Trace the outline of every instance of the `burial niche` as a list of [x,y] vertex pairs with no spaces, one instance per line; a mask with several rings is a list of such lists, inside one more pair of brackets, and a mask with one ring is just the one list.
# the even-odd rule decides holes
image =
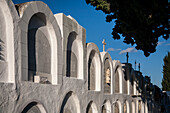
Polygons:
[[88,105],[86,109],[86,113],[98,113],[98,111],[96,106],[92,100]]
[[46,113],[46,112],[42,105],[37,103],[38,102],[31,102],[31,103],[27,105],[21,113]]
[[138,103],[138,113],[141,113],[141,106],[142,108],[141,104],[141,100],[139,100]]
[[104,93],[111,93],[111,77],[110,64],[109,59],[107,58],[104,63]]
[[78,35],[74,32],[71,32],[68,37],[67,48],[67,54],[66,65],[67,63],[66,70],[66,76],[69,77],[73,77],[77,78],[78,63],[78,58],[77,60],[78,56],[78,46],[76,42],[76,35]]
[[93,113],[92,106],[92,102],[90,102],[87,107],[86,112],[87,113]]
[[133,101],[132,102],[132,107],[131,105],[132,109],[132,113],[135,113],[135,105]]
[[80,108],[79,101],[77,97],[73,92],[68,92],[70,93],[67,93],[63,101],[61,106],[60,113],[80,113]]
[[127,113],[127,106],[125,102],[124,105],[124,113]]
[[29,22],[28,29],[28,80],[40,83],[51,83],[51,50],[49,38],[50,38],[48,30],[47,21],[45,15],[42,13],[37,13],[32,16]]
[[124,94],[127,94],[128,93],[127,89],[128,91],[128,85],[127,78],[128,74],[125,70],[124,76],[124,80],[123,78],[124,84]]
[[120,86],[119,83],[120,85],[119,80],[119,74],[118,69],[119,67],[116,68],[115,77],[115,93],[119,93],[120,91]]
[[119,106],[117,102],[116,101],[114,108],[114,113],[119,113]]
[[102,113],[107,113],[106,110],[106,108],[104,104],[102,107]]
[[88,65],[88,90],[95,90],[95,83],[96,79],[95,81],[96,77],[95,72],[95,66],[96,68],[95,63],[95,57],[94,57],[96,53],[94,52],[96,51],[92,51],[89,58]]

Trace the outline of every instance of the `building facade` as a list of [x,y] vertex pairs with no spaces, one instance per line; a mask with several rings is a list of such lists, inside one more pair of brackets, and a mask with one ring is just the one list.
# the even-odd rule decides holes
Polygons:
[[120,61],[112,59],[108,52],[100,52],[96,44],[92,43],[86,43],[86,31],[72,16],[66,16],[62,13],[54,15],[47,5],[43,2],[37,1],[30,2],[14,5],[11,0],[0,0],[0,77],[0,113],[152,113],[160,112],[158,109],[153,112],[156,107],[150,104],[154,104],[154,99],[147,95],[146,85],[142,73],[133,69],[131,63],[120,63]]

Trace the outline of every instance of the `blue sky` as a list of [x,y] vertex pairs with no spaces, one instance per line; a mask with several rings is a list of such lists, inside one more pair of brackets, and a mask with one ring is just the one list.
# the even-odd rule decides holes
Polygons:
[[[119,40],[115,40],[113,39],[111,34],[113,26],[114,26],[114,22],[108,23],[105,20],[106,15],[101,11],[96,11],[94,7],[91,6],[86,4],[85,0],[40,0],[42,1],[48,5],[54,14],[59,13],[63,13],[66,15],[70,15],[77,20],[78,23],[83,26],[86,30],[86,42],[92,42],[96,44],[99,48],[100,51],[102,51],[102,43],[103,39],[105,39],[107,44],[106,46],[106,50],[110,50],[107,52],[109,52],[113,60],[120,60],[122,64],[123,63],[126,62],[126,53],[122,53],[128,51],[129,51],[129,62],[132,63],[134,69],[135,61],[136,59],[136,62],[141,64],[141,72],[145,75],[151,76],[151,82],[157,85],[161,88],[162,74],[163,68],[162,70],[163,64],[163,59],[165,55],[167,55],[168,51],[170,51],[170,39],[166,40],[159,38],[159,43],[157,47],[157,51],[149,56],[150,57],[145,57],[142,51],[139,51],[135,50],[133,46],[124,44],[123,42],[123,38]],[[14,4],[26,2],[31,1],[29,0],[13,0]]]

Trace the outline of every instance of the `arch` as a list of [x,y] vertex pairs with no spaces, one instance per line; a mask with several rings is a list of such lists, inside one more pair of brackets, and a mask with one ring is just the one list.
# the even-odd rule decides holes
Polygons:
[[141,101],[141,113],[146,113],[145,109],[145,105],[143,101]]
[[120,101],[116,101],[116,103],[114,105],[114,113],[122,113],[121,105]]
[[111,104],[109,100],[105,100],[101,107],[102,107],[102,113],[111,113],[112,112],[111,109]]
[[60,109],[60,113],[68,113],[66,112],[73,113],[80,113],[80,105],[79,100],[76,94],[75,94],[71,91],[67,93],[66,96],[65,96]]
[[93,90],[100,91],[101,89],[101,58],[100,56],[98,46],[93,43],[88,43],[87,46],[87,64],[88,68],[87,66],[88,72],[88,88],[89,90]]
[[122,65],[122,67],[123,71],[122,69],[123,73],[123,93],[126,94],[130,94],[130,85],[131,87],[130,82],[130,76],[131,72],[130,74],[131,70],[131,64],[126,63],[124,63],[120,65]]
[[136,83],[135,72],[136,71],[132,70],[132,75],[131,73],[132,81],[132,94],[135,95],[136,95]]
[[42,13],[35,13],[31,18],[29,22],[28,29],[28,36],[27,40],[28,44],[27,43],[28,51],[28,77],[29,81],[33,81],[36,82],[35,78],[36,80],[37,75],[42,77],[40,81],[40,83],[50,83],[52,82],[51,77],[51,49],[48,29],[46,23],[46,18],[44,14]]
[[[41,27],[46,27],[46,30],[42,30],[46,32],[43,32],[43,33],[49,36],[49,42],[51,49],[51,67],[50,71],[51,77],[51,83],[53,84],[57,84],[58,82],[58,76],[62,74],[62,70],[61,70],[59,65],[63,64],[62,63],[62,52],[58,49],[61,48],[62,48],[61,41],[61,35],[59,27],[55,18],[53,14],[49,8],[45,3],[37,1],[31,1],[33,2],[29,2],[21,4],[17,4],[16,7],[20,16],[19,27],[20,25],[21,31],[21,36],[22,34],[21,43],[21,56],[22,58],[21,63],[22,71],[22,75],[21,79],[27,81],[28,79],[28,62],[25,61],[28,61],[28,46],[27,48],[28,41],[28,37],[27,33],[29,29],[30,21],[35,14],[39,19],[34,19],[34,24],[36,20],[36,26],[31,26],[32,28],[36,28],[38,29]],[[42,23],[41,21],[45,22],[44,23],[44,25],[40,24]]]
[[98,111],[96,105],[93,101],[90,101],[86,109],[86,113],[98,113]]
[[135,103],[132,101],[131,105],[132,109],[131,110],[132,112],[130,113],[135,113]]
[[143,113],[142,110],[142,101],[140,100],[138,100],[138,113]]
[[[122,90],[123,87],[122,84],[123,86],[123,80],[122,82],[123,77],[123,73],[122,68],[120,61],[112,61],[114,62],[114,66],[115,70],[114,69],[115,75],[115,93],[122,93],[123,92],[123,88]],[[118,89],[116,91],[116,86]],[[117,86],[118,86],[119,87],[117,87]]]
[[145,108],[144,113],[148,113],[148,106],[146,101],[144,105],[145,105],[145,107],[144,110]]
[[32,102],[30,103],[25,107],[24,108],[21,113],[33,113],[31,112],[40,113],[46,113],[46,111],[42,104],[36,102]]
[[[113,60],[113,66],[114,70],[113,68],[115,75],[115,86],[114,84],[115,89],[115,93],[122,93],[123,92],[122,87],[123,87],[123,83],[122,78],[123,80],[123,74],[122,67],[120,61]],[[117,86],[118,86],[118,87],[117,88]]]
[[[14,46],[14,37],[17,35],[13,33],[16,31],[14,23],[18,17],[14,6],[11,1],[9,2],[8,2],[5,0],[1,0],[0,3],[1,4],[0,7],[0,36],[1,34],[0,41],[0,74],[1,72],[0,78],[0,82],[5,82],[14,83],[15,81],[15,63]],[[13,10],[12,12],[10,11]]]
[[79,79],[83,79],[84,68],[83,65],[84,67],[83,60],[83,47],[82,43],[77,37],[78,34],[74,31],[72,32],[70,32],[67,40],[67,46],[66,61],[66,76],[69,77],[74,77]]
[[130,113],[129,105],[128,101],[125,101],[124,104],[124,113]]
[[[113,79],[112,81],[113,77],[112,79],[113,75],[112,77],[113,73],[113,70],[112,59],[109,53],[107,52],[101,52],[102,65],[104,66],[103,71],[104,71],[103,82],[104,90],[103,88],[105,94],[106,93],[111,93],[112,95],[113,91]],[[107,77],[108,73],[108,69],[109,70],[110,78],[109,77],[110,80],[108,84],[108,75]]]

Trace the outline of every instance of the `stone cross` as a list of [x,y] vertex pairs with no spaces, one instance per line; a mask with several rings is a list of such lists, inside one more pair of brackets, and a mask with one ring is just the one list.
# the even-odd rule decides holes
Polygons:
[[129,59],[128,51],[126,55],[127,59],[127,64],[128,62],[128,57]]
[[102,42],[103,46],[103,53],[105,50],[105,44],[106,46],[105,38]]

